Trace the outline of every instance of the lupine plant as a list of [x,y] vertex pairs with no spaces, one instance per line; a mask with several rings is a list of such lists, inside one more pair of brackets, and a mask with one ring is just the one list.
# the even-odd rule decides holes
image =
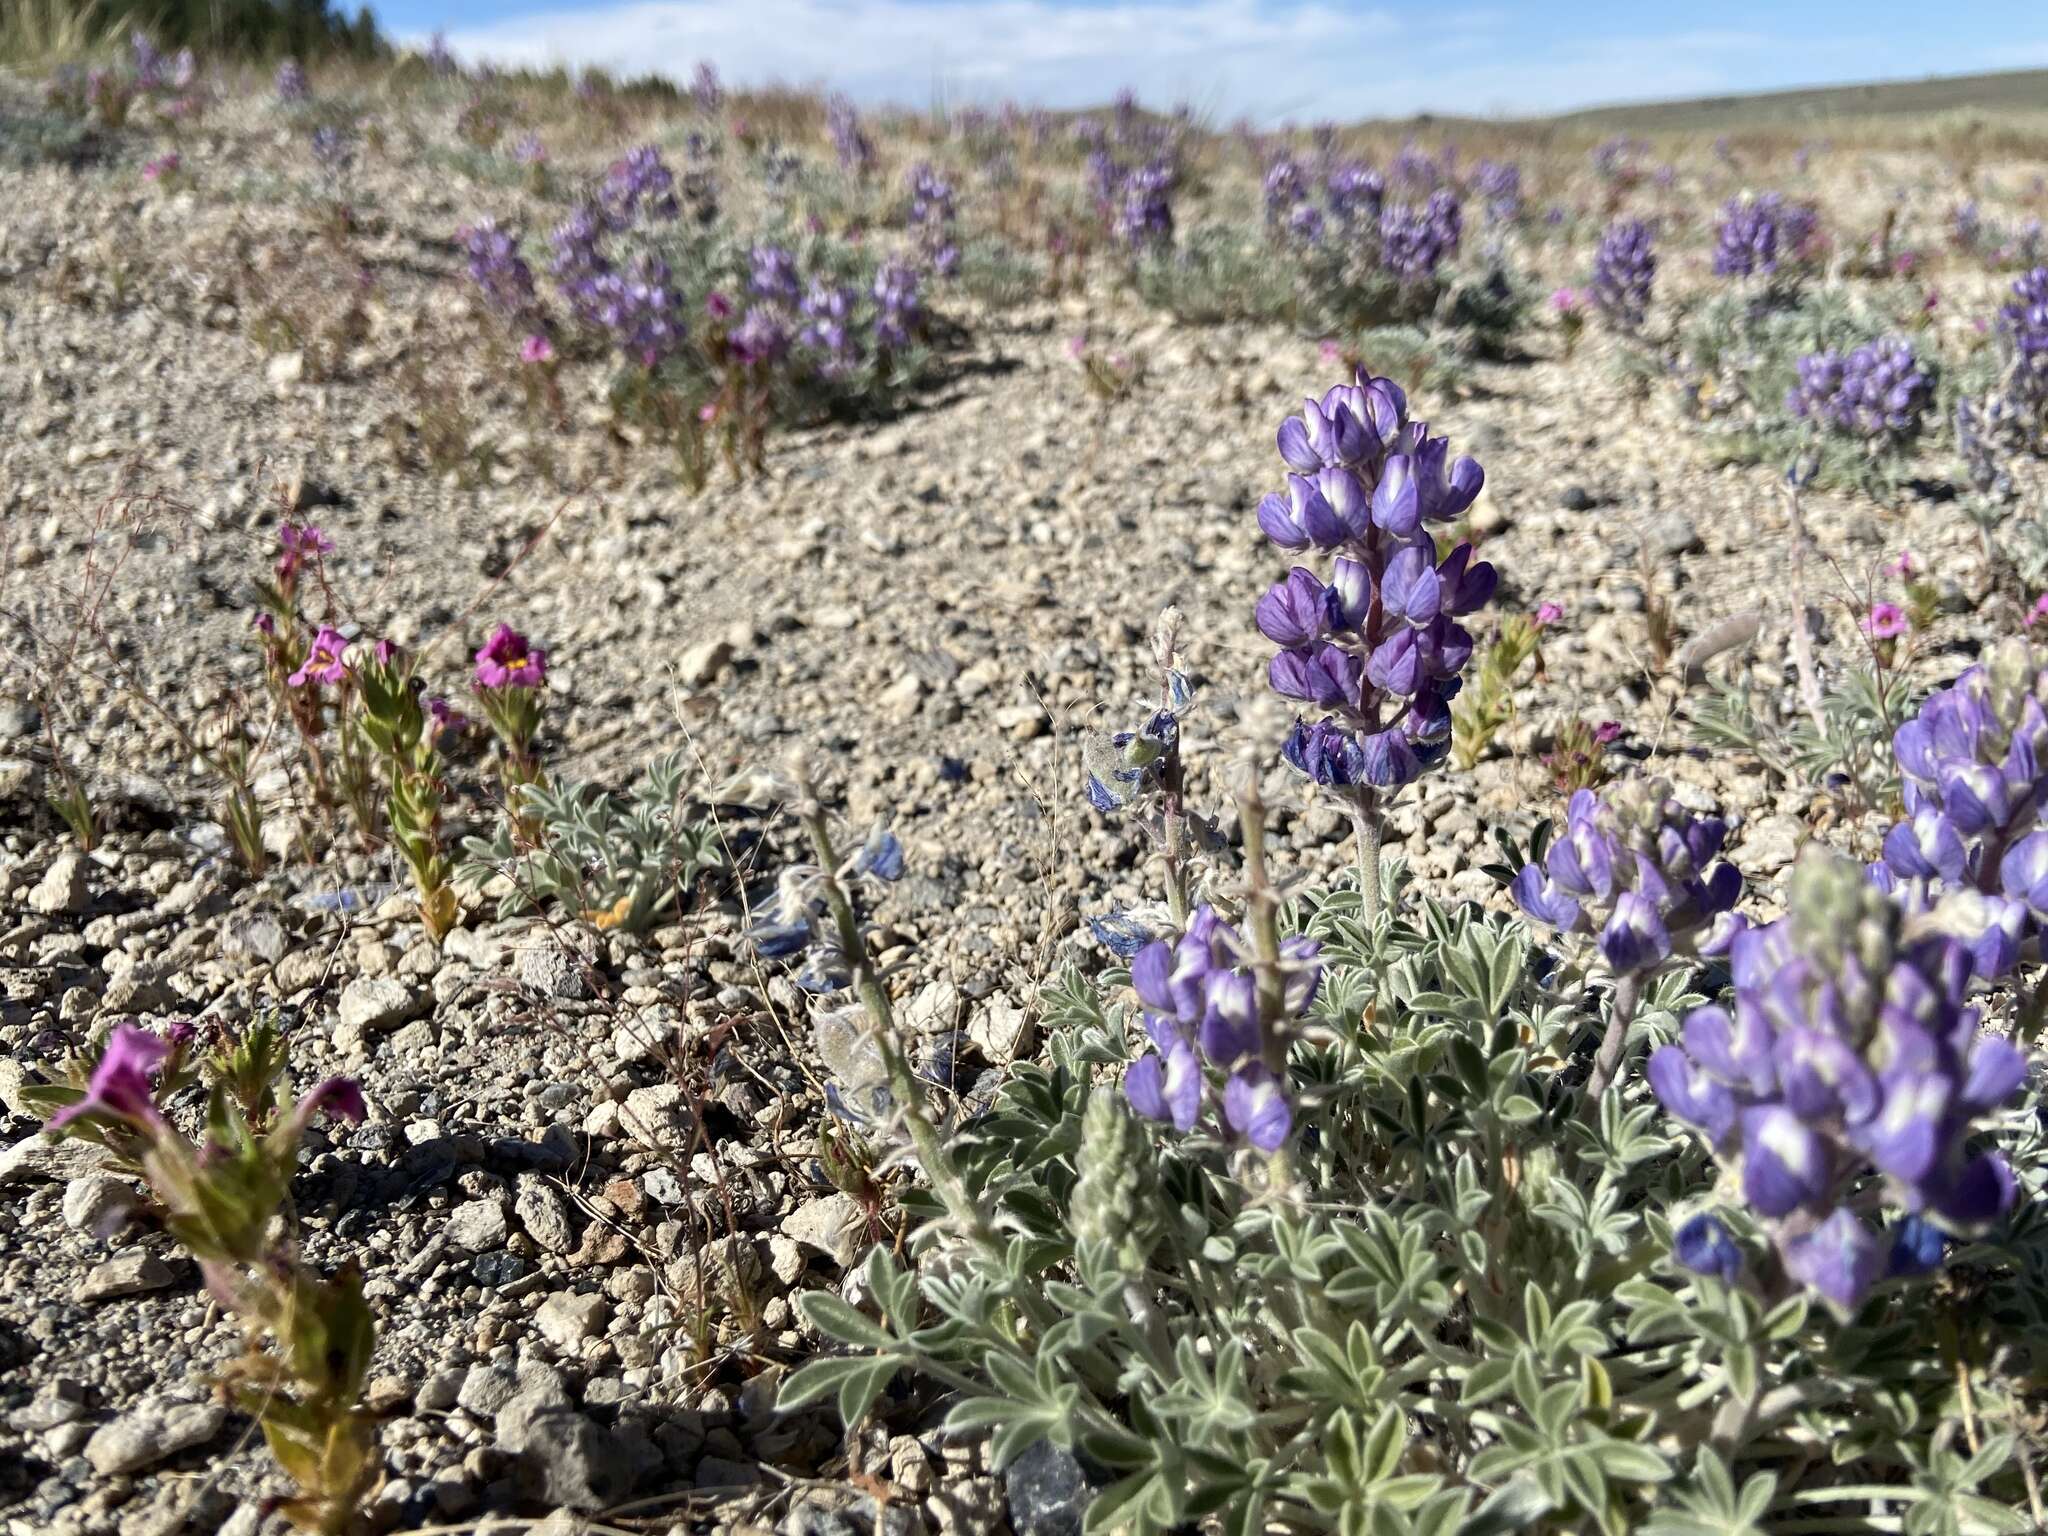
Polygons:
[[164,1036],[123,1023],[99,1050],[84,1086],[53,1086],[45,1098],[63,1103],[48,1119],[51,1133],[98,1140],[142,1176],[154,1218],[199,1264],[210,1294],[244,1328],[245,1352],[222,1379],[238,1405],[256,1419],[275,1458],[297,1487],[278,1509],[298,1529],[336,1536],[353,1529],[382,1469],[375,1420],[361,1400],[374,1340],[374,1323],[354,1270],[324,1277],[300,1258],[286,1215],[300,1144],[316,1116],[361,1121],[366,1109],[356,1083],[333,1077],[309,1090],[287,1113],[273,1108],[285,1057],[272,1034],[254,1048],[230,1042],[214,1060],[204,1111],[204,1142],[195,1144],[179,1126],[168,1102],[194,1082],[189,1023]]
[[1652,232],[1642,220],[1621,220],[1607,226],[1597,248],[1589,291],[1593,305],[1612,329],[1629,334],[1639,331],[1646,320],[1653,291],[1656,268]]
[[1811,257],[1819,234],[1817,217],[1810,207],[1790,202],[1777,192],[1765,193],[1731,199],[1723,208],[1717,231],[1713,267],[1716,274],[1729,277],[1773,279],[1795,275],[1798,265]]
[[[1563,836],[1497,876],[1547,929],[1596,937],[1578,961],[1539,948],[1522,918],[1407,892],[1398,867],[1377,911],[1348,889],[1280,895],[1255,787],[1238,804],[1243,873],[1165,934],[1114,950],[1131,970],[1057,976],[1042,1001],[1051,1065],[1019,1065],[969,1135],[945,1138],[865,947],[854,887],[902,864],[886,838],[845,859],[808,792],[799,796],[817,859],[789,872],[755,937],[761,954],[800,959],[849,1075],[888,1089],[859,1099],[876,1144],[923,1168],[932,1191],[898,1191],[905,1232],[877,1245],[847,1290],[801,1297],[804,1322],[848,1352],[811,1360],[783,1382],[785,1408],[830,1398],[852,1428],[907,1370],[948,1390],[950,1432],[985,1435],[999,1475],[1041,1441],[1093,1490],[1084,1530],[1154,1536],[1210,1520],[1226,1532],[1652,1531],[1667,1536],[1780,1528],[2021,1532],[2033,1474],[2009,1349],[2034,1359],[2048,1344],[2035,1295],[2042,1229],[2016,1202],[2040,1185],[2048,1141],[2035,1123],[1996,1119],[2025,1069],[2018,1049],[1976,1031],[1961,951],[1852,865],[1800,865],[1781,924],[1750,930],[1733,914],[1742,880],[1718,855],[1726,830],[1650,779],[1574,796]],[[1376,457],[1406,408],[1370,377],[1310,406],[1281,441],[1301,484],[1263,509],[1287,548],[1344,547],[1347,516],[1403,474]],[[1111,798],[1160,792],[1180,749],[1176,709],[1090,764]],[[1340,634],[1348,572],[1268,599],[1317,635]],[[1401,578],[1375,566],[1372,608],[1402,612]],[[1733,1006],[1706,994],[1716,953],[1733,966]],[[1622,1071],[1631,1039],[1653,1048],[1646,1073]],[[851,1026],[835,1003],[849,983],[864,1007]]]
[[1286,490],[1265,496],[1258,509],[1259,527],[1274,544],[1291,552],[1315,551],[1333,559],[1327,573],[1298,565],[1259,601],[1257,628],[1280,649],[1269,667],[1269,683],[1282,697],[1326,711],[1319,721],[1298,720],[1282,751],[1290,764],[1352,811],[1357,836],[1361,885],[1368,911],[1379,907],[1381,817],[1388,799],[1449,753],[1451,732],[1450,702],[1472,650],[1471,636],[1456,620],[1483,606],[1493,594],[1497,573],[1462,543],[1439,561],[1430,527],[1461,518],[1483,487],[1484,472],[1470,456],[1450,461],[1447,438],[1429,436],[1426,423],[1409,418],[1406,395],[1396,384],[1360,370],[1354,384],[1336,386],[1281,424],[1277,443],[1288,472]]
[[1866,343],[1844,354],[1832,349],[1802,357],[1798,363],[1799,382],[1787,393],[1786,408],[1794,416],[1869,444],[1873,451],[1899,448],[1918,433],[1933,403],[1935,380],[1933,372],[1919,361],[1906,339],[1893,336]]

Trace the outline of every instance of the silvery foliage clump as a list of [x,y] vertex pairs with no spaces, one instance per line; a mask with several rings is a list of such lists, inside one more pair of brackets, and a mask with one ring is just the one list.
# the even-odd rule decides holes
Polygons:
[[[1120,950],[1131,970],[1060,970],[1040,994],[1047,1060],[1015,1067],[991,1108],[917,1150],[934,1187],[902,1189],[903,1241],[878,1245],[844,1291],[799,1298],[807,1327],[847,1351],[814,1358],[785,1381],[784,1408],[830,1399],[852,1426],[882,1402],[924,1406],[957,1436],[986,1435],[997,1473],[1044,1440],[1072,1456],[1095,1490],[1084,1531],[1489,1533],[2018,1532],[2038,1528],[2030,1386],[2048,1366],[2048,1127],[2016,1093],[2031,1066],[2014,1034],[2038,987],[1966,1006],[1967,963],[1934,916],[1843,863],[1790,883],[1785,921],[1748,929],[1732,913],[1738,873],[1717,861],[1725,829],[1648,780],[1576,802],[1562,842],[1495,835],[1504,858],[1486,873],[1542,910],[1546,924],[1409,890],[1397,859],[1376,907],[1350,882],[1282,894],[1264,860],[1263,808],[1252,791],[1240,802],[1241,879],[1214,881],[1201,908],[1168,903],[1177,931]],[[1180,697],[1169,676],[1158,707],[1125,734],[1102,788],[1123,803],[1166,792],[1179,748]],[[1976,757],[1943,737],[1957,784],[1994,795]],[[1598,966],[1557,930],[1597,932]],[[1916,778],[1928,767],[1910,738],[1899,751]],[[904,1373],[934,1395],[892,1393]]]
[[[1824,488],[1857,488],[1882,496],[1895,492],[1907,469],[1915,432],[1884,430],[1867,433],[1839,428],[1828,414],[1840,379],[1820,379],[1813,359],[1880,356],[1889,328],[1887,321],[1838,289],[1734,289],[1716,295],[1697,307],[1682,327],[1678,376],[1690,411],[1708,425],[1718,451],[1731,461],[1783,465],[1810,458],[1802,479]],[[1908,394],[1916,424],[1933,390],[1930,364]]]
[[457,874],[460,883],[479,888],[501,875],[508,883],[497,904],[500,918],[535,910],[548,900],[603,927],[638,933],[675,908],[701,876],[723,864],[718,830],[708,822],[692,822],[682,815],[688,764],[682,751],[655,758],[631,790],[622,796],[566,780],[522,790],[521,809],[539,829],[530,847],[521,842],[510,817],[501,817],[489,836],[464,839],[465,862]]

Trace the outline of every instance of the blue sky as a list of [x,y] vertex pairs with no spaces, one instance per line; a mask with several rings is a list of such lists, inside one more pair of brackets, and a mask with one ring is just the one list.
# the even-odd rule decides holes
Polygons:
[[682,78],[708,57],[731,84],[828,84],[866,102],[1097,105],[1128,83],[1150,104],[1187,100],[1221,120],[1349,119],[1429,110],[1468,113],[1539,112],[1609,102],[2048,65],[2048,6],[2016,0],[1960,0],[1945,7],[1838,0],[1725,0],[1713,6],[1591,0],[1426,6],[1366,0],[731,0],[371,0],[388,33],[408,42],[445,27],[458,54],[514,64],[596,64],[633,73],[657,70]]

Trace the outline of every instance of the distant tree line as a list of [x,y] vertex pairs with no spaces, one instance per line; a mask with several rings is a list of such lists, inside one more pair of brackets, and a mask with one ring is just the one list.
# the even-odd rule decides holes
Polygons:
[[120,0],[88,0],[112,25],[126,19],[146,29],[158,46],[167,50],[189,47],[208,55],[328,57],[340,54],[368,59],[387,55],[390,50],[367,6],[358,7],[352,20],[327,0],[149,0],[139,5]]

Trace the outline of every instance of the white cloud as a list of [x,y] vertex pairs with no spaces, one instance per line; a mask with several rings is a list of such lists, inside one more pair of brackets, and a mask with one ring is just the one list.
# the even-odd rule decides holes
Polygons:
[[683,79],[700,59],[712,60],[730,84],[828,84],[868,103],[996,102],[1005,98],[1058,108],[1103,104],[1126,85],[1150,105],[1186,100],[1223,118],[1348,120],[1431,111],[1472,114],[1546,111],[1605,101],[1742,89],[1776,44],[1754,33],[1704,30],[1658,38],[1545,39],[1506,35],[1514,23],[1501,10],[1477,9],[1436,17],[1417,11],[1360,13],[1333,3],[1262,4],[1255,0],[1120,0],[1084,6],[1036,0],[628,0],[623,3],[518,16],[449,34],[458,55],[508,64],[598,65],[633,75],[657,71]]

